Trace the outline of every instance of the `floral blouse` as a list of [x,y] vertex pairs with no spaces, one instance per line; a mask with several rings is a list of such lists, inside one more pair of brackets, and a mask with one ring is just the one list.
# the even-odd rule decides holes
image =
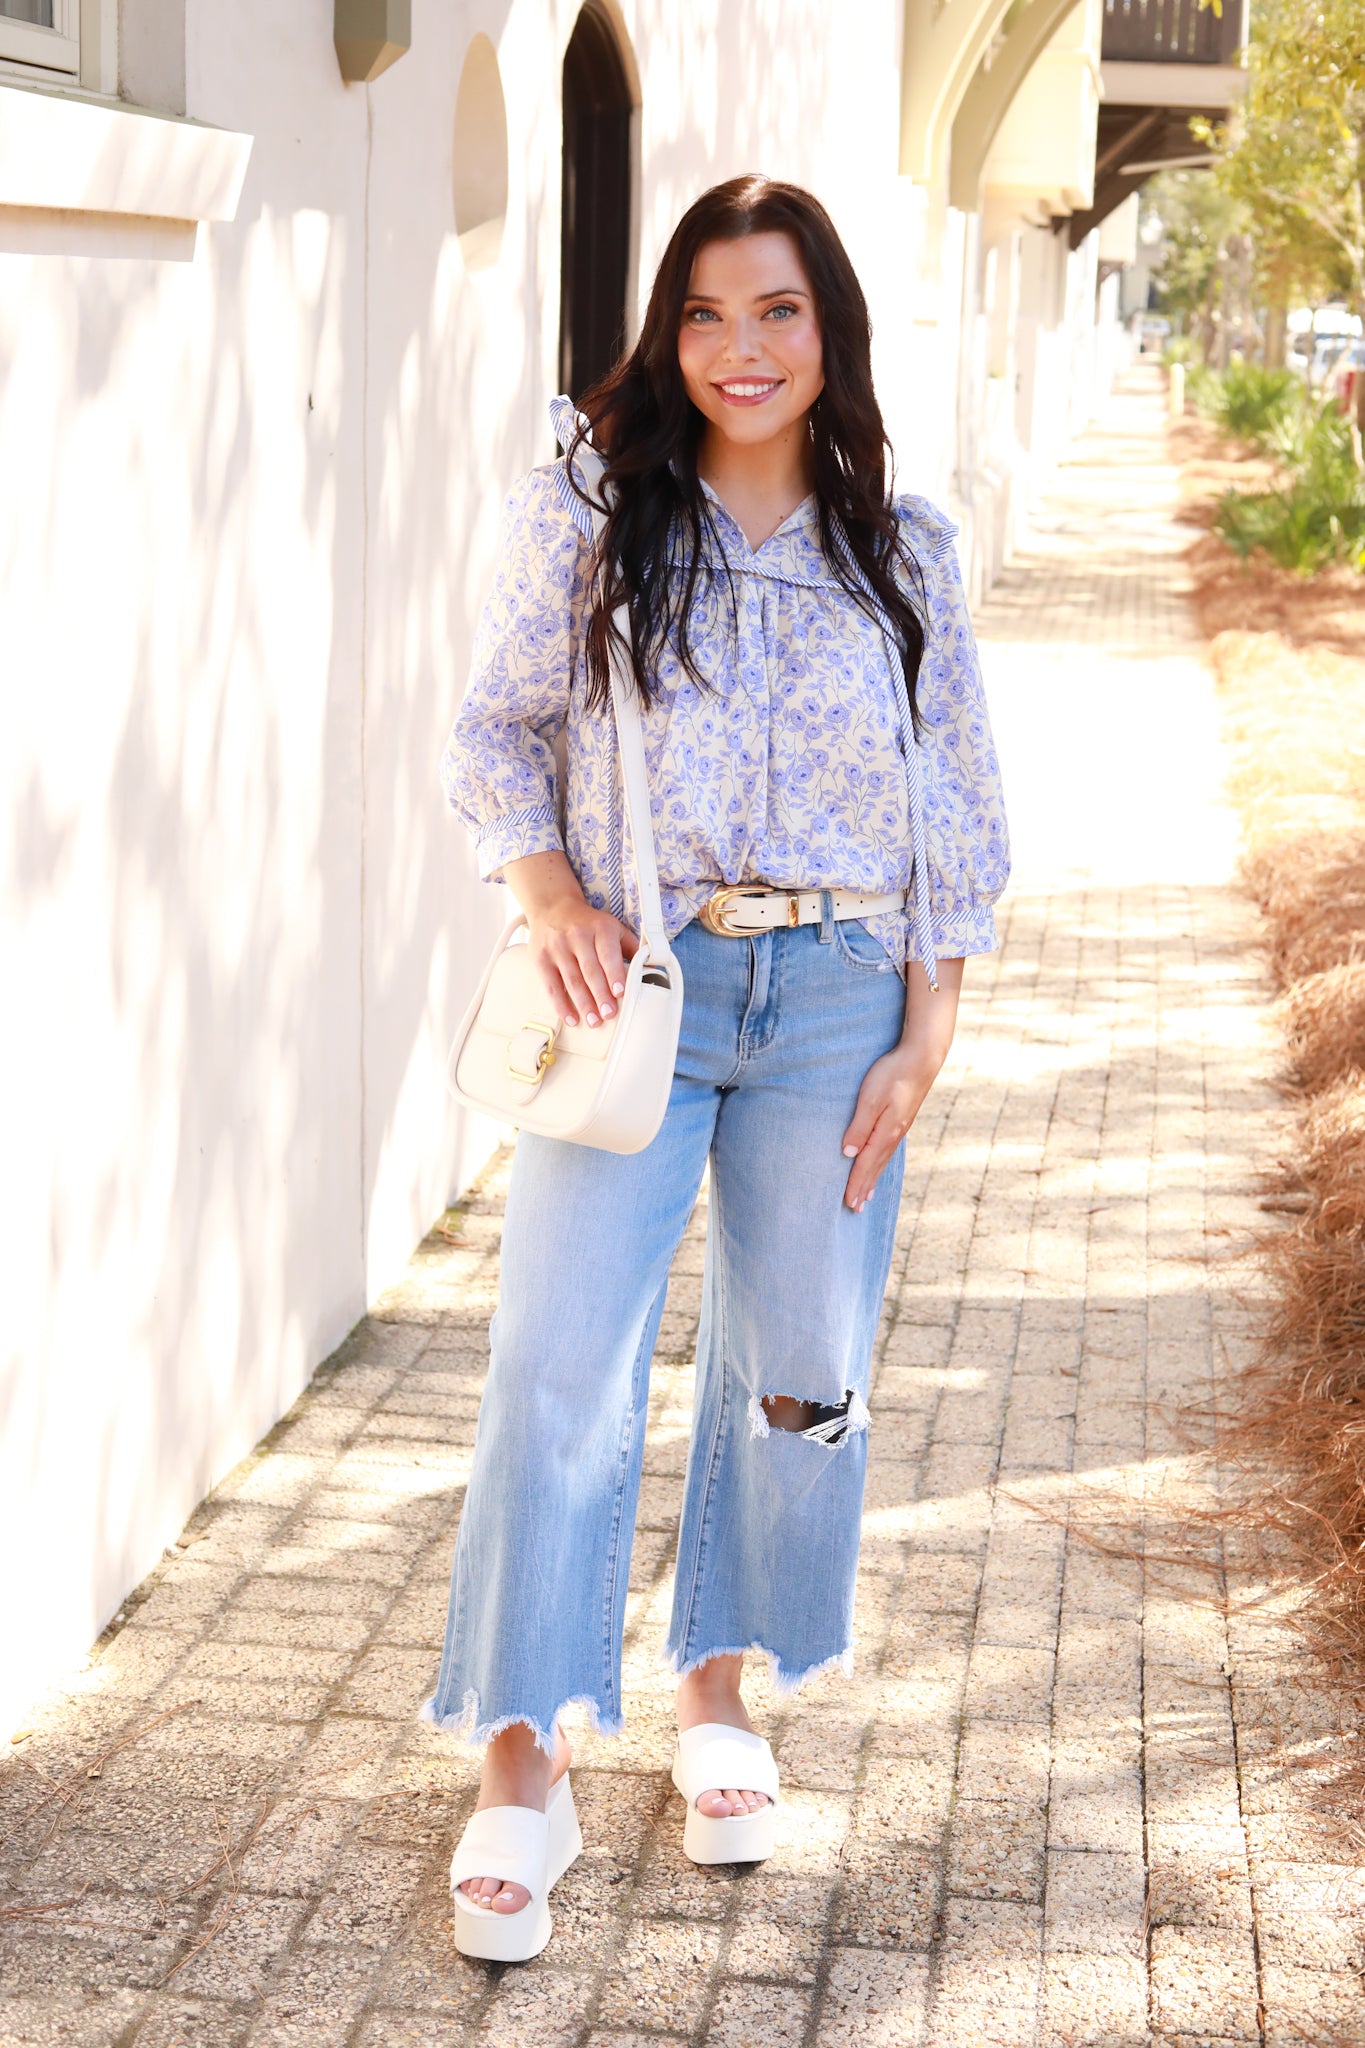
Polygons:
[[[918,744],[912,739],[899,665],[882,630],[839,585],[821,549],[815,498],[807,499],[757,551],[713,493],[707,492],[714,529],[689,624],[690,646],[706,685],[699,688],[670,649],[658,659],[655,699],[642,715],[664,915],[670,938],[692,919],[717,886],[755,879],[778,886],[912,892],[907,910],[865,920],[901,970],[909,957],[960,957],[995,948],[993,907],[1009,876],[1008,844],[999,773],[950,524],[925,498],[902,497],[895,508],[922,573],[928,630],[917,690]],[[632,868],[622,857],[623,807],[611,714],[587,708],[583,632],[592,544],[560,463],[530,472],[509,496],[495,577],[475,641],[472,675],[440,765],[449,803],[476,836],[480,873],[497,880],[504,863],[540,851],[564,849],[590,902],[639,927]],[[921,827],[927,858],[912,887],[912,847]],[[555,748],[562,735],[566,772],[560,787]]]

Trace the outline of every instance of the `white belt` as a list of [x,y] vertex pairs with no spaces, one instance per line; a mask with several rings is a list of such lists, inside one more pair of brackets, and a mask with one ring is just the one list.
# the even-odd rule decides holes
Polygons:
[[741,936],[754,932],[822,923],[826,901],[834,921],[857,919],[902,910],[906,899],[905,891],[875,894],[841,890],[783,890],[760,884],[729,885],[716,891],[697,912],[705,928],[719,935]]

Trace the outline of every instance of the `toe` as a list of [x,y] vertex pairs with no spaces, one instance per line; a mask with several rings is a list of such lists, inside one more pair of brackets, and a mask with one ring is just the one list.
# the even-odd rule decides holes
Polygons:
[[529,1894],[524,1887],[506,1883],[495,1877],[468,1879],[460,1887],[473,1904],[481,1908],[506,1913],[520,1910],[529,1901]]
[[695,1802],[697,1810],[705,1817],[720,1819],[742,1816],[759,1810],[769,1803],[767,1795],[742,1788],[725,1788],[701,1793]]

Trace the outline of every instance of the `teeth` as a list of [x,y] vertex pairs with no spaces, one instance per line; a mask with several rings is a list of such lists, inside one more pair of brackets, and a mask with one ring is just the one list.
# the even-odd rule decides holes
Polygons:
[[733,397],[755,397],[763,395],[775,387],[775,381],[742,384],[728,383],[721,387],[726,394]]

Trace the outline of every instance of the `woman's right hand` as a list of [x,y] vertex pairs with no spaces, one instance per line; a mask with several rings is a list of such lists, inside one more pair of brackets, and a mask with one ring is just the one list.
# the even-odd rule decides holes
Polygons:
[[581,1023],[593,1027],[615,1015],[618,999],[624,994],[626,963],[639,948],[637,935],[608,912],[595,910],[587,902],[570,864],[563,852],[548,852],[508,862],[502,871],[527,917],[532,958],[552,1002],[556,1019],[570,1024]]

